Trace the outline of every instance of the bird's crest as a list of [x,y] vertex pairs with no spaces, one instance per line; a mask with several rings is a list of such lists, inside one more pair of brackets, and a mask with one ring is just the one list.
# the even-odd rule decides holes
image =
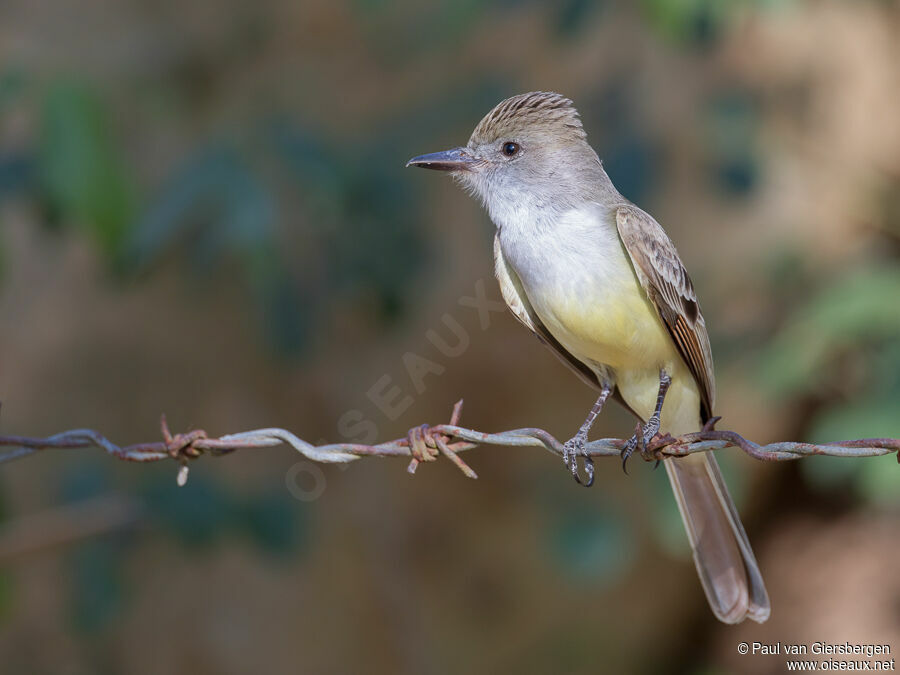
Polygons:
[[514,135],[524,129],[538,128],[555,129],[581,139],[586,138],[579,115],[571,100],[560,94],[552,92],[530,92],[509,98],[501,102],[488,113],[475,128],[470,142],[480,143],[489,142],[508,135]]

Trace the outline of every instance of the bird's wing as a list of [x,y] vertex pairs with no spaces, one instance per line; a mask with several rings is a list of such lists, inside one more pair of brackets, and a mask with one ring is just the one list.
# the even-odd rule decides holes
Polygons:
[[633,205],[621,205],[616,211],[617,228],[641,285],[663,320],[678,350],[700,386],[704,420],[711,416],[715,398],[715,384],[712,355],[707,330],[693,286],[673,244],[661,226],[649,215]]

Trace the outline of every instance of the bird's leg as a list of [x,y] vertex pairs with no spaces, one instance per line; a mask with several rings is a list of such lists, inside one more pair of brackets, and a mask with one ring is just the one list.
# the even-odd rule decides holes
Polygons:
[[603,382],[600,394],[576,435],[564,444],[563,453],[564,460],[576,481],[581,483],[578,473],[577,457],[580,453],[584,458],[585,468],[588,478],[586,486],[590,486],[593,482],[594,474],[592,460],[585,450],[589,431],[596,418],[601,411],[612,390],[612,386]]
[[623,447],[621,454],[624,470],[628,459],[636,449],[640,449],[642,456],[646,446],[659,431],[660,427],[661,412],[667,392],[671,384],[671,377],[661,368],[659,376],[659,387],[655,410],[647,422],[641,428],[640,424],[635,433]]

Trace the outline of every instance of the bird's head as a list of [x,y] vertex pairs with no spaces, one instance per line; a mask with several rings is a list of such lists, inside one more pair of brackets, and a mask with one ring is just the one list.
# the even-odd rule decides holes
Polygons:
[[406,165],[448,172],[468,189],[480,196],[492,212],[498,207],[511,208],[511,201],[532,201],[536,203],[570,197],[574,199],[595,170],[600,167],[597,155],[589,145],[577,111],[571,100],[557,93],[545,92],[531,92],[512,97],[501,102],[478,123],[466,146],[415,157]]

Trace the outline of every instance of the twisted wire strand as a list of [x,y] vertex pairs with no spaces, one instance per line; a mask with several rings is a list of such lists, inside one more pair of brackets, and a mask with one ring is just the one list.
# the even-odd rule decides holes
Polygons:
[[[449,424],[423,425],[411,429],[407,437],[373,445],[354,443],[311,444],[286,429],[266,428],[228,434],[212,439],[201,429],[172,435],[163,414],[160,423],[162,440],[122,446],[117,445],[98,432],[90,429],[74,429],[43,438],[16,436],[0,436],[0,463],[26,457],[47,449],[69,449],[98,447],[117,459],[138,462],[152,462],[171,459],[181,463],[177,481],[183,485],[187,478],[187,463],[205,454],[222,455],[235,451],[289,445],[309,460],[321,463],[346,463],[370,456],[411,458],[408,471],[413,474],[420,463],[435,460],[443,454],[468,477],[477,478],[475,473],[457,454],[481,446],[542,448],[560,457],[564,454],[563,444],[547,431],[537,428],[523,428],[493,433],[487,433],[458,426],[462,405],[461,399],[454,407]],[[736,447],[755,459],[766,461],[783,461],[818,455],[841,457],[866,457],[896,454],[900,462],[900,439],[886,438],[859,439],[820,444],[786,441],[760,445],[746,439],[735,432],[713,429],[718,418],[699,431],[674,438],[667,435],[657,435],[646,448],[645,459],[659,459]],[[587,443],[585,454],[591,457],[619,457],[626,439],[606,438]]]

